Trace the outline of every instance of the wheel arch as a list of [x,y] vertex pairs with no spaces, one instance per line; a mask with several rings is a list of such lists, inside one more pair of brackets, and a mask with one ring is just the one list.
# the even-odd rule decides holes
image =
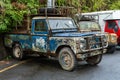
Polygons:
[[12,48],[17,44],[21,46],[21,43],[18,41],[14,41],[12,44]]
[[62,45],[60,46],[56,49],[55,53],[58,55],[61,49],[65,47],[67,47],[71,49],[73,51],[69,45]]

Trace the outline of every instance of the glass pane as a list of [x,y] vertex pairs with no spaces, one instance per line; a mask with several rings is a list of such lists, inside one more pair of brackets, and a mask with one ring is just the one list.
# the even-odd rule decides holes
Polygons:
[[100,30],[100,26],[95,22],[85,21],[81,21],[83,22],[79,22],[79,26],[80,30]]
[[36,21],[35,24],[35,31],[46,31],[46,29],[45,22],[43,21]]
[[76,27],[72,20],[71,19],[67,19],[63,20],[65,19],[60,20],[54,19],[50,19],[49,22],[51,29],[62,29],[62,28],[66,29],[70,28],[68,29],[72,28],[76,28]]
[[109,22],[108,23],[108,28],[114,29],[113,28],[115,27],[116,23],[111,21]]

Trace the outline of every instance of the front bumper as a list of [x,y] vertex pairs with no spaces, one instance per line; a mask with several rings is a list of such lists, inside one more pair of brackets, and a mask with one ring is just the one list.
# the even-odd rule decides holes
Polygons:
[[106,53],[107,49],[103,49],[101,50],[97,50],[93,51],[80,54],[78,54],[80,53],[76,54],[77,59],[83,60],[87,58],[88,57],[90,57],[98,55],[105,53]]

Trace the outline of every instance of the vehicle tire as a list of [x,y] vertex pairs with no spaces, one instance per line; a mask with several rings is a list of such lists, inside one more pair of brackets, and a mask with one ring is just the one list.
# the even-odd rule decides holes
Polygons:
[[20,45],[19,44],[15,44],[13,48],[13,52],[12,56],[13,54],[13,58],[20,60],[22,60],[24,57],[23,51]]
[[61,49],[59,53],[58,58],[60,64],[63,69],[67,71],[72,71],[76,68],[77,64],[77,61],[75,56],[73,52],[70,48],[66,47],[65,47]]
[[102,54],[94,56],[91,57],[88,57],[86,61],[89,65],[96,65],[100,63],[102,58]]
[[116,48],[116,46],[111,46],[113,47],[108,47],[107,52],[108,53],[114,54],[113,53],[115,52]]

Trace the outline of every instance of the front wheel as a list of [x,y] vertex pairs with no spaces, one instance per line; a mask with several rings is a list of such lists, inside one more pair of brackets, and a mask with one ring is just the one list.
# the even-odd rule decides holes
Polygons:
[[102,54],[98,55],[90,57],[87,58],[86,62],[91,65],[96,65],[100,63],[102,58]]
[[74,70],[77,64],[77,61],[75,56],[73,52],[70,48],[66,47],[64,48],[62,48],[59,53],[58,58],[59,62],[61,66],[64,70],[70,71]]
[[19,44],[15,44],[13,48],[13,54],[12,54],[15,59],[22,60],[24,57],[22,49],[20,45]]

